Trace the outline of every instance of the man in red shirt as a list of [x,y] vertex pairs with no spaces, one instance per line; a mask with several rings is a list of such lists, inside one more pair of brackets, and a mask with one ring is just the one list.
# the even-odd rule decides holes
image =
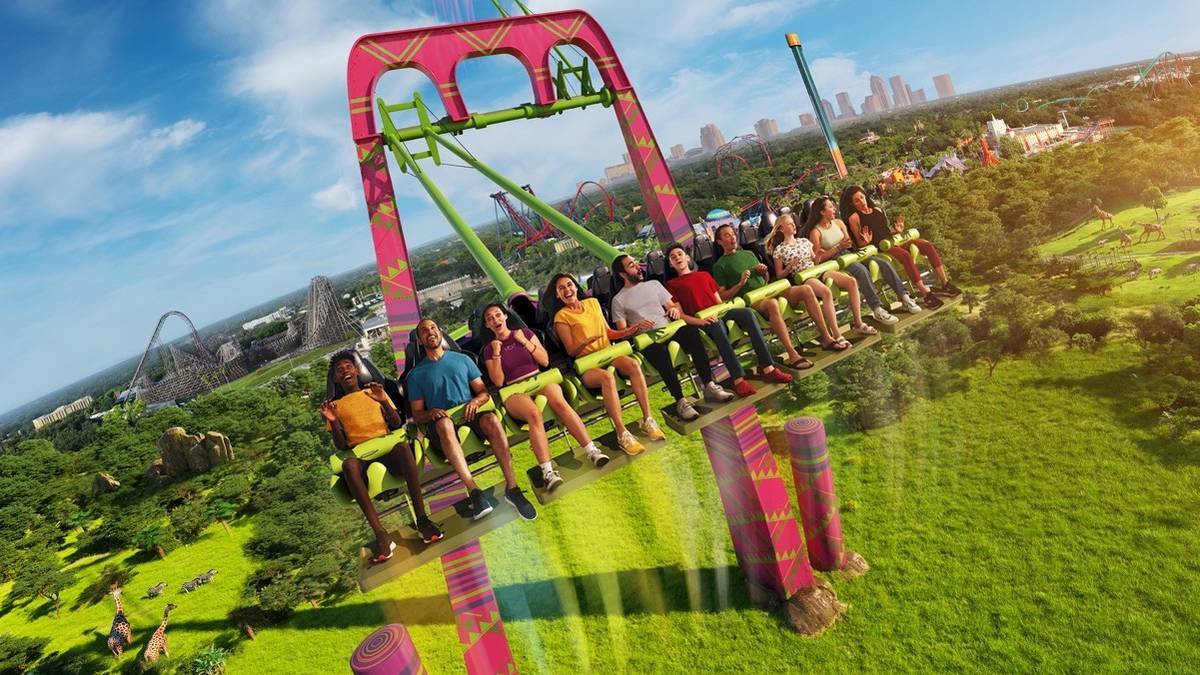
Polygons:
[[[707,333],[717,347],[731,377],[735,393],[743,398],[757,392],[745,379],[745,373],[733,349],[723,320],[713,317],[702,319],[695,316],[699,311],[721,303],[716,282],[709,272],[691,270],[691,258],[683,246],[676,243],[667,248],[667,256],[673,277],[666,282],[666,287],[683,309],[684,314],[681,318],[690,325],[696,326]],[[765,341],[754,310],[742,307],[728,310],[723,317],[735,322],[750,338],[764,379],[778,383],[788,383],[794,380],[792,376],[775,367],[773,357]]]

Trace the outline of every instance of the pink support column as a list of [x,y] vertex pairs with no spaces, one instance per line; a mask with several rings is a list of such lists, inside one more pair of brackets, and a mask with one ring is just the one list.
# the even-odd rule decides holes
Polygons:
[[503,629],[498,606],[491,584],[480,543],[476,540],[441,557],[451,605],[455,615],[460,643],[465,647],[464,661],[469,675],[487,675],[518,672]]
[[807,557],[803,555],[804,541],[792,512],[788,493],[753,407],[747,406],[730,416],[702,429],[706,449],[715,474],[739,565],[753,583],[772,592],[781,600],[791,597],[802,588],[813,586],[813,576]]
[[619,92],[614,107],[628,150],[630,160],[634,167],[650,217],[655,227],[659,240],[665,244],[672,242],[687,244],[694,236],[689,220],[678,195],[672,177],[635,92],[631,89]]
[[863,575],[868,569],[866,561],[857,553],[845,551],[836,493],[824,427],[821,420],[813,417],[802,417],[789,421],[785,426],[796,493],[807,543],[809,560],[814,568],[823,571],[842,571],[851,576]]
[[371,228],[381,285],[398,372],[404,372],[404,348],[411,330],[415,328],[419,317],[415,278],[410,264],[381,137],[374,135],[355,141]]

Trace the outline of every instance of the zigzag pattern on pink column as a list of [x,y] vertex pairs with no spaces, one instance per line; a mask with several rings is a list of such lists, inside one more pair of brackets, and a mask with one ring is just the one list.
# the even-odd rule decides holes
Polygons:
[[476,540],[444,555],[441,559],[452,608],[455,614],[460,643],[465,647],[464,658],[468,674],[475,675],[518,672],[505,636],[497,602],[494,595],[480,543]]
[[804,542],[793,514],[787,488],[772,454],[754,408],[747,406],[730,416],[706,427],[701,431],[716,478],[739,565],[752,582],[775,592],[782,599],[789,598],[802,588],[810,587],[814,582],[811,568],[804,550]]
[[789,421],[785,426],[791,455],[790,460],[799,507],[803,523],[811,565],[821,571],[842,570],[846,557],[836,493],[824,427],[821,420],[813,417],[801,417]]

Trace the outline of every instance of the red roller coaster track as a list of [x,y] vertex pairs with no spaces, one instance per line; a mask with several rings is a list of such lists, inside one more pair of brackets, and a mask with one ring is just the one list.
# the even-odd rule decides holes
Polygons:
[[757,134],[748,134],[735,137],[725,144],[717,148],[714,154],[714,159],[718,176],[724,176],[723,165],[734,160],[740,162],[743,167],[750,168],[750,162],[737,151],[741,148],[752,146],[757,147],[765,160],[767,166],[772,166],[772,160],[766,144]]
[[[528,216],[518,209],[509,201],[507,192],[498,192],[489,195],[496,203],[497,207],[503,211],[511,223],[521,228],[525,235],[525,240],[516,246],[516,250],[521,251],[531,245],[551,236],[558,236],[557,230],[546,220],[535,215]],[[533,225],[530,221],[530,216],[540,221],[540,227]],[[522,187],[531,194],[535,194],[529,184]]]
[[[568,214],[571,219],[582,225],[586,225],[587,221],[602,207],[606,208],[608,222],[613,222],[619,219],[616,202],[612,194],[602,185],[594,181],[588,180],[580,184],[569,206]],[[595,202],[590,201],[585,195],[585,190],[590,186],[601,193],[602,200]]]

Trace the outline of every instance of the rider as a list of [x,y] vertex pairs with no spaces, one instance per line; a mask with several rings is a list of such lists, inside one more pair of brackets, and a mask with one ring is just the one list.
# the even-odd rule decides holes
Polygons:
[[423,427],[433,449],[442,453],[451,464],[461,481],[469,489],[473,519],[483,518],[493,509],[471,476],[454,424],[446,410],[464,404],[463,419],[465,424],[479,437],[487,440],[499,463],[505,479],[504,499],[526,520],[535,520],[536,511],[516,483],[511,453],[506,435],[496,413],[478,409],[489,401],[489,395],[477,366],[471,358],[460,352],[448,351],[443,347],[441,331],[432,319],[422,317],[416,328],[417,337],[426,357],[410,370],[406,379],[407,394],[412,407],[414,422]]
[[361,509],[376,537],[372,559],[379,562],[389,559],[396,546],[383,526],[369,494],[364,477],[368,461],[380,460],[392,474],[404,477],[412,507],[417,516],[417,529],[426,544],[440,540],[444,535],[439,527],[428,518],[422,498],[418,469],[411,449],[400,432],[404,421],[378,380],[360,386],[360,377],[367,369],[355,350],[345,350],[334,355],[330,362],[328,374],[328,399],[322,403],[320,412],[332,434],[335,447],[340,451],[354,453],[342,460],[342,473],[349,491]]

